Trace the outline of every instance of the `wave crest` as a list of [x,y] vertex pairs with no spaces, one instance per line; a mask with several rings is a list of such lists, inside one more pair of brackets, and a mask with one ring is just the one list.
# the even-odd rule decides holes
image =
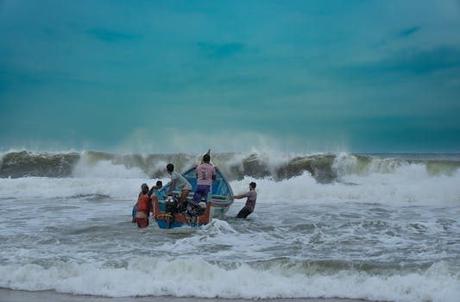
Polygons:
[[[267,177],[277,181],[302,175],[307,172],[319,183],[331,183],[349,175],[367,175],[375,173],[383,174],[394,173],[399,168],[413,164],[423,165],[430,175],[453,175],[460,167],[460,155],[431,155],[421,156],[417,154],[385,155],[351,154],[344,153],[334,154],[317,154],[277,155],[266,153],[219,153],[213,155],[213,161],[230,180],[240,180],[247,176],[258,179]],[[16,151],[3,154],[0,164],[0,177],[10,177],[14,178],[35,176],[40,177],[113,177],[122,178],[145,177],[160,178],[165,177],[165,165],[169,162],[173,162],[179,172],[198,162],[199,156],[191,154],[120,154],[92,151],[60,153],[35,153],[27,151]]]
[[397,271],[384,274],[375,274],[352,268],[331,269],[327,263],[325,272],[320,268],[321,264],[307,265],[286,264],[281,266],[279,262],[252,265],[243,263],[213,263],[200,259],[153,259],[145,257],[130,260],[121,267],[104,264],[81,264],[60,262],[49,268],[35,264],[28,264],[23,266],[9,265],[0,265],[0,287],[27,290],[54,290],[58,292],[89,295],[99,295],[113,297],[140,296],[159,296],[170,295],[178,297],[221,298],[244,298],[248,299],[267,298],[342,298],[405,301],[456,301],[460,293],[458,286],[459,276],[451,272],[445,263],[437,263],[426,269],[415,272],[405,272]]

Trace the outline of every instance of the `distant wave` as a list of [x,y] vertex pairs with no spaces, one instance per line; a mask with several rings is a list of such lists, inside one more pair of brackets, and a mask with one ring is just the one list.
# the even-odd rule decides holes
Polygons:
[[[278,181],[302,175],[307,171],[318,183],[331,183],[347,175],[365,175],[371,173],[391,173],[402,166],[414,164],[422,164],[430,174],[435,175],[443,174],[450,175],[460,168],[460,155],[450,154],[446,155],[440,154],[381,154],[377,155],[367,154],[328,153],[285,155],[265,153],[220,153],[213,155],[213,161],[231,181],[251,177],[256,179],[269,178]],[[164,166],[169,162],[173,162],[179,171],[183,170],[198,162],[198,156],[190,154],[118,154],[94,151],[51,153],[39,153],[26,151],[5,152],[0,158],[0,177],[4,178],[37,177],[83,177],[87,176],[98,177],[141,178],[161,178],[165,176]]]

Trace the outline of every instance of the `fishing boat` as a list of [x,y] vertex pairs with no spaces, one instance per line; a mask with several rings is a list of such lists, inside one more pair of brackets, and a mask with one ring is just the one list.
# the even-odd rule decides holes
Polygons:
[[[166,184],[158,193],[159,198],[153,199],[153,216],[155,220],[160,228],[174,228],[186,225],[195,226],[205,225],[211,221],[213,217],[221,217],[226,213],[233,202],[233,192],[231,187],[225,177],[216,166],[216,178],[212,184],[212,188],[205,206],[201,210],[199,215],[191,216],[185,211],[172,211],[171,209],[175,208],[177,201],[177,197],[181,193],[173,190],[173,196],[168,196],[170,183]],[[192,185],[192,190],[187,198],[188,201],[192,200],[194,192],[197,186],[196,169],[196,165],[182,174]]]

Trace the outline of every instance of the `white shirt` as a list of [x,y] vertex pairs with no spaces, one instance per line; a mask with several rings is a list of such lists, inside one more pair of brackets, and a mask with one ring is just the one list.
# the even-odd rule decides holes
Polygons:
[[173,190],[177,188],[178,190],[182,190],[186,189],[188,190],[192,190],[192,186],[191,185],[185,177],[178,173],[174,171],[173,171],[170,176],[171,176],[171,181],[174,181],[176,186]]

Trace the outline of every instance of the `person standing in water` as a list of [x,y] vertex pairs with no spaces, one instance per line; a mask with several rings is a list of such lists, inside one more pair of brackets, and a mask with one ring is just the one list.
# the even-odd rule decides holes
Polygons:
[[246,197],[247,198],[245,206],[241,209],[237,216],[237,218],[247,218],[247,216],[251,214],[254,210],[257,198],[257,193],[255,190],[256,186],[256,182],[251,182],[249,185],[249,191],[243,194],[241,194],[233,196],[234,199],[241,199]]
[[210,162],[210,157],[209,152],[203,156],[201,164],[197,166],[196,170],[197,182],[197,187],[193,199],[195,204],[198,205],[201,201],[203,199],[207,202],[209,192],[211,191],[212,183],[216,178],[216,172],[214,166]]
[[151,210],[151,199],[149,195],[148,196],[149,189],[148,185],[144,183],[141,187],[141,192],[139,193],[138,200],[136,205],[135,220],[139,228],[146,228],[149,224],[149,214]]
[[157,197],[155,198],[159,198],[159,192],[163,185],[161,180],[157,180],[159,181],[156,181],[156,185],[151,187],[148,193],[148,195],[152,198]]
[[[156,200],[161,199],[159,195],[160,195],[159,191],[162,187],[162,181],[158,180],[156,183],[156,185],[151,187],[147,194],[150,199],[151,199],[149,203],[149,212],[154,210],[153,209],[153,200],[156,199]],[[139,198],[138,196],[138,200],[133,207],[132,214],[132,222],[134,223],[138,222],[136,220],[136,215],[138,208]],[[143,186],[147,184],[142,184],[141,189],[143,192],[144,188],[149,188]],[[140,196],[141,192],[139,195]]]

